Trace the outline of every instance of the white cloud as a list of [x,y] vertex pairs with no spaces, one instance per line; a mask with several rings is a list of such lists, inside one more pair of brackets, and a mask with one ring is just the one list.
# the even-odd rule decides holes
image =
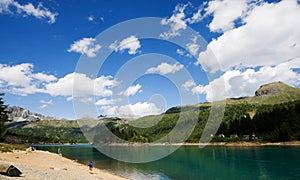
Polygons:
[[137,37],[132,35],[132,36],[129,37],[122,40],[121,42],[117,41],[116,41],[109,46],[110,49],[112,49],[117,52],[118,51],[123,51],[127,49],[128,49],[128,54],[132,54],[130,55],[136,54],[138,49],[141,47],[140,42]]
[[158,109],[154,103],[142,102],[138,102],[135,104],[130,104],[122,106],[121,105],[118,109],[118,116],[123,117],[138,117],[150,115],[153,115],[161,113],[161,111],[159,108]]
[[40,100],[40,103],[45,104],[52,105],[53,104],[53,100],[51,99],[47,101],[45,100]]
[[193,36],[195,37],[192,39],[192,43],[189,43],[185,46],[187,46],[187,48],[192,55],[197,56],[198,54],[199,48],[200,48],[198,44],[197,43],[197,36]]
[[187,18],[186,21],[191,24],[197,23],[201,21],[202,19],[203,21],[204,16],[202,16],[201,11],[202,13],[203,9],[204,8],[200,7],[197,12],[195,12],[191,18]]
[[142,92],[141,88],[143,87],[139,84],[133,86],[129,86],[125,91],[120,92],[120,95],[128,96],[132,96],[136,94],[137,92],[141,93]]
[[212,15],[213,15],[213,19],[209,25],[209,27],[212,32],[224,32],[228,30],[232,29],[236,26],[235,25],[234,21],[241,17],[246,13],[247,13],[248,6],[248,2],[252,1],[250,0],[213,0],[208,3],[208,7],[204,10],[206,11],[205,16]]
[[[46,92],[51,95],[54,96],[72,96],[72,92],[74,93],[73,96],[78,97],[82,97],[91,95],[100,96],[111,96],[113,93],[111,89],[110,88],[117,85],[119,83],[110,76],[101,76],[95,79],[92,79],[88,77],[84,74],[76,73],[70,73],[72,74],[67,74],[65,77],[58,79],[58,81],[50,83],[45,86],[46,88]],[[74,87],[73,88],[74,80],[76,80],[76,86]]]
[[44,88],[40,88],[46,83],[48,83],[56,80],[57,78],[55,76],[42,73],[34,73],[33,71],[34,65],[29,63],[24,63],[20,64],[11,66],[4,64],[0,64],[0,83],[1,81],[0,87],[2,90],[21,95],[33,94],[39,92],[44,92]]
[[[294,86],[300,86],[300,74],[293,70],[300,68],[300,57],[292,60],[282,63],[276,66],[266,66],[262,67],[257,70],[250,68],[243,71],[241,70],[231,70],[226,72],[220,77],[214,80],[209,84],[205,86],[199,85],[193,88],[191,92],[201,94],[206,94],[207,101],[220,100],[224,97],[228,98],[235,97],[253,96],[255,91],[260,86],[268,83],[280,81],[288,84]],[[220,93],[223,92],[223,94]]]
[[39,107],[40,109],[44,109],[45,108],[49,105],[52,105],[53,104],[53,100],[51,99],[47,101],[46,100],[42,100],[40,101],[41,105]]
[[161,34],[160,36],[165,39],[168,39],[172,37],[177,36],[180,34],[179,31],[182,30],[186,29],[187,25],[185,21],[185,19],[186,15],[185,15],[184,11],[188,5],[189,4],[181,5],[183,4],[178,4],[175,8],[175,9],[172,16],[171,17],[167,19],[163,19],[161,22],[162,25],[168,25],[170,26],[170,30],[167,32]]
[[185,54],[184,50],[180,49],[178,49],[177,48],[176,53],[182,56],[186,55]]
[[176,63],[172,65],[165,62],[162,63],[156,67],[149,68],[146,72],[146,74],[153,73],[157,73],[163,75],[170,74],[170,73],[174,74],[176,72],[180,70],[184,67],[182,64]]
[[95,104],[99,106],[111,105],[115,103],[117,101],[113,99],[101,98],[103,99],[99,99]]
[[112,106],[106,105],[108,106],[101,106],[100,108],[102,112],[103,110],[103,113],[107,115],[112,116],[117,114],[117,111],[118,107],[116,106]]
[[101,45],[96,43],[96,39],[92,38],[84,38],[74,42],[70,47],[68,50],[68,52],[75,52],[79,53],[84,54],[91,58],[92,57],[96,57],[96,53],[101,49]]
[[22,5],[16,1],[12,0],[3,0],[1,1],[0,2],[0,13],[8,13],[12,14],[16,13],[26,15],[31,15],[39,19],[46,19],[49,24],[55,23],[56,19],[56,16],[58,16],[58,14],[56,11],[55,13],[50,11],[50,10],[43,6],[40,2],[36,8],[32,3],[25,4],[27,5]]
[[200,22],[205,16],[201,15],[203,14],[203,6],[207,3],[205,3],[201,6],[197,8],[195,13],[195,9],[191,3],[186,3],[188,4],[177,4],[170,18],[166,18],[162,19],[161,24],[162,25],[166,25],[170,26],[170,27],[169,31],[160,34],[160,37],[164,39],[168,39],[177,36],[179,36],[181,30],[185,30],[187,28],[187,24],[192,24]]
[[208,46],[208,49],[200,54],[197,62],[202,65],[202,67],[213,72],[219,69],[219,65],[211,59],[214,55],[218,60],[222,71],[226,71],[238,66],[251,67],[275,65],[285,62],[290,59],[299,56],[300,48],[300,18],[292,18],[295,17],[300,17],[300,6],[296,0],[290,0],[286,1],[281,1],[277,3],[262,3],[252,8],[243,19],[244,25],[227,31],[218,38],[211,41]]
[[94,21],[94,16],[92,15],[91,14],[88,18],[89,23],[90,22]]
[[184,89],[188,91],[189,89],[190,91],[190,88],[194,87],[196,85],[194,81],[193,80],[189,80],[185,82],[182,86]]
[[[34,68],[33,64],[25,63],[12,66],[0,64],[0,90],[6,92],[13,94],[25,96],[29,94],[41,93],[48,94],[52,96],[67,96],[67,101],[71,101],[73,98],[70,96],[80,97],[79,101],[86,103],[90,103],[94,101],[94,99],[87,96],[100,96],[104,97],[111,96],[113,92],[111,88],[118,85],[118,81],[114,80],[112,76],[101,76],[93,79],[88,77],[84,74],[76,73],[72,73],[68,74],[61,78],[39,72],[34,74],[33,69]],[[47,104],[47,101],[41,101],[42,104]],[[76,85],[77,86],[73,87],[75,79],[76,81]]]
[[45,104],[41,104],[43,105],[39,106],[39,109],[43,109],[47,107],[49,105]]

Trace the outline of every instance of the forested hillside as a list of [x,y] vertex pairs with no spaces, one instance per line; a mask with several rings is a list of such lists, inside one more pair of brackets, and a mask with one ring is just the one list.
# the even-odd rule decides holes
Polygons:
[[[161,115],[155,115],[143,117],[130,122],[117,118],[107,118],[95,120],[91,120],[91,123],[87,126],[82,126],[80,130],[77,121],[63,120],[45,120],[37,122],[12,123],[7,124],[8,130],[7,141],[14,141],[44,143],[80,143],[87,142],[81,130],[83,130],[92,136],[95,144],[106,135],[101,132],[101,126],[105,125],[112,132],[120,138],[130,142],[153,142],[160,139],[168,134],[174,127],[177,123],[179,116],[184,119],[179,126],[183,127],[187,126],[189,122],[196,122],[195,127],[187,141],[188,142],[198,142],[205,126],[211,110],[212,103],[201,103],[201,104],[186,106],[180,106],[171,108]],[[251,97],[245,97],[226,100],[225,112],[217,134],[214,136],[213,141],[261,141],[276,142],[283,141],[300,140],[300,89],[291,87],[280,82],[263,85],[255,92],[255,96]],[[165,142],[177,142],[185,132],[179,130],[172,140],[166,138]],[[110,139],[106,138],[106,143],[110,143]]]

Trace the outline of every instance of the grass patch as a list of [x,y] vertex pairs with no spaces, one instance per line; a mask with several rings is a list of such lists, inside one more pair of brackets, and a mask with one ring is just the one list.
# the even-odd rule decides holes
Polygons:
[[12,152],[14,150],[26,150],[27,148],[27,146],[20,144],[14,144],[0,143],[0,152]]

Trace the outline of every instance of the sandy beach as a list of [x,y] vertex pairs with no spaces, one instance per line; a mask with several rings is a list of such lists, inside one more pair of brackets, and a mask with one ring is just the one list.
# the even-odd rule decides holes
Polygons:
[[0,163],[8,164],[13,165],[19,169],[23,174],[19,177],[8,177],[0,174],[0,179],[9,180],[13,179],[32,180],[60,180],[58,179],[71,180],[99,179],[108,180],[121,180],[125,178],[113,174],[104,170],[94,168],[92,173],[89,172],[88,167],[56,154],[44,151],[31,151],[27,152],[23,151],[17,151],[10,153],[0,153]]

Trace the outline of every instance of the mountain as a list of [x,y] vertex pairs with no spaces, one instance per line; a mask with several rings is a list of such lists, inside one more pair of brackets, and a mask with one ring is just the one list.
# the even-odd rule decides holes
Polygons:
[[[22,108],[15,108],[13,117],[17,120],[27,120],[32,119],[32,121],[23,121],[20,123],[15,122],[19,126],[8,126],[8,141],[31,142],[39,143],[44,142],[52,143],[71,142],[76,143],[87,142],[85,138],[94,139],[94,143],[109,143],[111,139],[102,139],[107,136],[101,132],[104,125],[120,138],[131,142],[152,142],[160,139],[170,133],[177,123],[180,116],[185,119],[179,126],[185,127],[191,122],[196,122],[195,126],[187,142],[198,142],[209,117],[212,103],[208,102],[194,105],[177,106],[169,109],[164,113],[160,115],[147,116],[131,121],[125,121],[124,119],[116,118],[86,119],[78,121],[62,120],[43,120],[48,118],[31,112]],[[224,134],[227,138],[222,138],[214,137],[213,141],[244,141],[250,139],[242,139],[243,136],[248,137],[252,134],[255,134],[259,141],[269,141],[276,142],[281,141],[300,140],[300,89],[289,86],[281,82],[274,82],[259,87],[252,97],[244,97],[231,99],[227,99],[224,115],[217,134]],[[176,132],[175,137],[164,139],[169,142],[177,142],[179,137],[187,132]],[[237,134],[238,138],[228,138],[233,134]],[[78,122],[81,126],[79,128]],[[82,131],[85,132],[84,136]]]
[[[259,87],[252,97],[246,97],[226,99],[226,105],[224,115],[217,133],[228,138],[224,138],[214,137],[213,141],[241,141],[250,140],[252,133],[260,141],[269,141],[276,142],[281,141],[300,140],[300,89],[289,86],[281,82],[276,82],[264,85]],[[151,142],[159,140],[163,137],[168,137],[167,135],[173,130],[175,126],[183,127],[187,127],[190,122],[196,122],[194,129],[187,141],[188,142],[199,142],[199,140],[209,117],[212,105],[217,105],[225,100],[212,103],[209,102],[192,105],[178,106],[168,109],[164,114],[148,116],[137,119],[126,124],[116,124],[109,129],[116,135],[126,140],[136,142]],[[187,132],[180,131],[175,133],[175,137],[173,133],[172,139],[168,138],[164,139],[164,141],[175,143]],[[96,140],[101,139],[102,133],[95,137],[95,144],[102,143]],[[177,124],[180,117],[184,119],[181,124]],[[236,138],[230,138],[231,135]],[[212,114],[214,116],[219,114]],[[247,139],[242,137],[248,137]]]
[[51,120],[58,119],[58,118],[47,116],[45,116],[41,114],[30,112],[28,109],[16,106],[10,106],[6,108],[9,113],[9,119],[13,121],[14,122],[23,122],[21,121],[35,122],[43,120]]

